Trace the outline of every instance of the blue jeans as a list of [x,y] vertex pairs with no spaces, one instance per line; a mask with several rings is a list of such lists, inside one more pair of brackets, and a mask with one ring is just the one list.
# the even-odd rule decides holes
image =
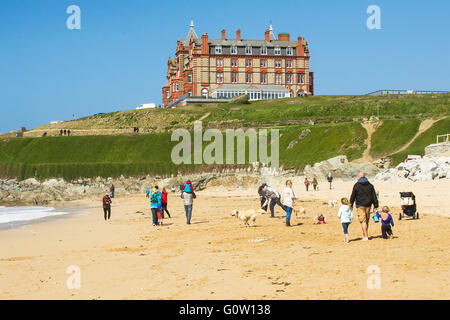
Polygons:
[[190,224],[190,222],[192,214],[192,205],[186,205],[184,206],[185,208],[186,217],[187,221],[187,224]]
[[155,225],[159,224],[158,223],[157,211],[160,209],[156,208],[151,208],[152,216],[153,224]]
[[348,222],[344,223],[342,223],[343,228],[345,236],[346,235],[348,234],[348,227],[350,223]]
[[286,207],[282,204],[281,205],[280,198],[275,198],[271,200],[270,205],[271,217],[274,217],[274,208],[277,203],[284,211],[286,211]]
[[286,212],[286,223],[289,223],[290,221],[292,210],[292,208],[287,206],[285,206]]

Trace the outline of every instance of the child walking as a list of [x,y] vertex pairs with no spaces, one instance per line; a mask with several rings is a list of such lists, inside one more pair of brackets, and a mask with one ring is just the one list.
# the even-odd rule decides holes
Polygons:
[[286,186],[284,189],[284,205],[286,209],[286,226],[290,226],[290,221],[291,215],[293,208],[293,203],[296,198],[294,193],[292,189],[292,183],[291,179],[286,181]]
[[381,219],[381,226],[382,238],[385,239],[392,238],[393,234],[391,226],[393,227],[394,226],[394,222],[392,216],[391,216],[389,207],[385,206],[383,206],[382,211],[382,213],[376,212],[376,216],[380,219]]
[[353,212],[351,208],[349,206],[349,202],[348,198],[342,198],[341,201],[341,206],[339,209],[338,213],[338,217],[340,218],[344,233],[344,242],[349,243],[348,231],[348,227],[353,220]]

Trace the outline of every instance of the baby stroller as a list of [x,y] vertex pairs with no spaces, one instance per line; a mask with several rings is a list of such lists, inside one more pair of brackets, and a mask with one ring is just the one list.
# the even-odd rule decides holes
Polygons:
[[399,220],[401,220],[403,216],[408,216],[413,218],[414,219],[419,219],[419,214],[417,211],[415,196],[412,192],[400,192],[401,201],[400,201],[402,212],[399,216]]

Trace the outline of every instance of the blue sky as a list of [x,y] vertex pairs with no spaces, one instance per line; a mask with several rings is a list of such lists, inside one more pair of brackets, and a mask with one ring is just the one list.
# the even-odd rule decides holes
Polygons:
[[[450,18],[450,2],[446,0],[426,1],[397,0],[393,1],[370,0],[346,1],[246,1],[161,1],[135,0],[129,1],[77,0],[1,0],[0,5],[0,133],[24,126],[31,128],[57,120],[67,120],[97,113],[131,109],[142,103],[151,102],[161,103],[161,88],[165,81],[168,56],[173,57],[177,39],[186,37],[190,20],[194,18],[197,35],[207,32],[210,38],[219,38],[221,29],[226,29],[228,37],[233,37],[239,27],[244,39],[263,39],[265,30],[272,21],[275,34],[288,31],[293,39],[302,34],[310,44],[311,70],[315,72],[315,94],[359,94],[381,89],[421,89],[450,90]],[[81,8],[81,30],[70,30],[66,28],[67,7],[74,4]],[[381,30],[370,30],[366,27],[367,7],[374,4],[381,8]]]

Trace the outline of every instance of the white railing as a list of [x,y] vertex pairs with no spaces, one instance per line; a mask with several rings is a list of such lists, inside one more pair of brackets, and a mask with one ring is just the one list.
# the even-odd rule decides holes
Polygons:
[[436,138],[436,143],[439,143],[440,139],[440,138],[444,138],[442,142],[449,142],[450,140],[450,134],[446,134],[442,135],[437,135]]

